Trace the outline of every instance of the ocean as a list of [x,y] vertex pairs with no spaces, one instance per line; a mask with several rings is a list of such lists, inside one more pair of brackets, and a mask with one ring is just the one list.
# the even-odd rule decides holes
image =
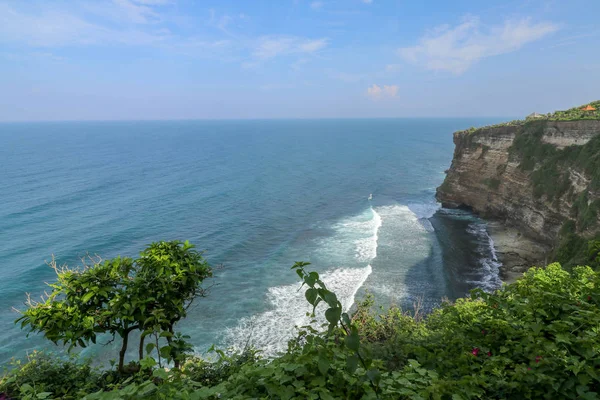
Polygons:
[[[455,299],[478,287],[490,290],[501,286],[494,246],[483,221],[465,211],[441,209],[434,199],[435,190],[442,182],[453,155],[452,133],[457,130],[494,123],[499,119],[436,119],[257,120],[237,121],[68,122],[0,124],[0,358],[0,364],[36,349],[58,349],[38,335],[28,336],[13,323],[28,294],[39,299],[55,272],[44,263],[54,254],[59,262],[75,267],[87,253],[109,258],[119,255],[135,256],[149,243],[160,240],[188,240],[204,251],[204,256],[216,269],[209,296],[198,300],[177,328],[190,336],[198,354],[206,351],[213,343],[224,348],[252,344],[271,356],[284,349],[296,326],[307,324],[307,305],[292,266],[295,261],[311,261],[309,269],[318,271],[347,309],[370,292],[381,306],[397,305],[410,310],[416,301],[429,310],[444,298]],[[87,349],[86,354],[99,356],[107,351],[101,345]]]

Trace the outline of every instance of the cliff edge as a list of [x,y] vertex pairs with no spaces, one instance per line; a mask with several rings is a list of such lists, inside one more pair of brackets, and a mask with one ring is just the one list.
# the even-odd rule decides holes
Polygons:
[[[443,206],[451,208],[463,207],[471,209],[482,217],[500,222],[492,226],[509,249],[498,248],[504,255],[508,270],[519,272],[529,266],[549,261],[548,257],[567,263],[577,263],[585,241],[597,237],[600,232],[600,111],[585,112],[580,107],[563,112],[489,127],[454,132],[455,151],[451,166],[442,185],[438,188],[436,196]],[[600,109],[600,101],[592,104],[591,108]],[[509,248],[511,242],[522,250]],[[575,245],[582,248],[575,251]],[[578,243],[565,243],[570,240]]]

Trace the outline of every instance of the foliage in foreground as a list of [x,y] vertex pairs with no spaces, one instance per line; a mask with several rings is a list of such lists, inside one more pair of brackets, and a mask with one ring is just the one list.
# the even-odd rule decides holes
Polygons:
[[[138,355],[140,362],[144,357],[144,352],[149,353],[156,349],[160,365],[161,356],[178,365],[189,346],[182,335],[174,333],[174,325],[186,316],[188,308],[195,298],[205,295],[200,283],[212,276],[212,270],[192,244],[173,241],[154,243],[140,253],[140,257],[136,259],[118,257],[104,262],[90,257],[93,265],[77,269],[57,266],[54,259],[51,264],[57,275],[57,282],[47,285],[53,290],[39,303],[28,298],[28,307],[16,321],[33,332],[39,332],[56,344],[61,342],[71,348],[76,346],[85,347],[91,342],[95,344],[98,336],[103,334],[121,338],[118,368],[122,373],[131,332],[139,331]],[[155,341],[145,345],[145,338],[154,336]],[[159,340],[167,343],[160,347]]]
[[[117,382],[109,384],[91,373],[89,381],[83,380],[77,390],[88,390],[86,399],[218,399],[453,399],[597,399],[600,389],[600,274],[588,267],[576,267],[570,273],[557,264],[529,270],[522,279],[494,293],[473,291],[471,297],[458,300],[455,304],[445,304],[424,319],[414,317],[394,307],[378,317],[369,309],[372,304],[368,297],[351,319],[342,313],[335,295],[328,290],[315,272],[307,273],[302,262],[296,269],[307,287],[306,298],[313,305],[325,304],[327,321],[324,333],[305,326],[282,355],[272,360],[260,359],[252,352],[243,357],[221,353],[219,362],[213,363],[190,357],[178,369],[166,370],[145,362],[143,371],[128,377],[116,374]],[[52,379],[40,374],[40,368],[25,364],[7,373],[0,383],[0,390],[17,397],[34,398],[39,394],[48,398],[77,398],[72,394],[64,396],[65,388],[50,386]],[[77,383],[77,367],[65,370]],[[49,370],[60,368],[57,360],[55,366],[48,366]]]

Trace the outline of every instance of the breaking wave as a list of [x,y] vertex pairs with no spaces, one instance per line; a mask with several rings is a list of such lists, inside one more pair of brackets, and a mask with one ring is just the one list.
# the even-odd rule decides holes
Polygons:
[[[378,232],[382,224],[382,217],[371,207],[359,215],[344,219],[332,225],[332,235],[318,242],[316,251],[323,260],[331,260],[332,264],[344,266],[327,270],[321,274],[321,278],[330,290],[336,293],[345,311],[349,310],[354,303],[356,294],[372,272],[370,262],[377,256]],[[227,329],[225,333],[225,342],[238,350],[250,345],[261,350],[265,356],[270,357],[286,349],[288,341],[295,335],[298,327],[308,325],[312,318],[306,315],[312,310],[304,295],[304,289],[299,282],[294,284],[271,287],[267,292],[268,310],[250,317],[242,318],[236,327]],[[325,303],[317,308],[317,321],[315,327],[321,326],[325,321],[323,314]]]
[[501,287],[502,283],[500,276],[500,268],[502,265],[498,260],[493,240],[487,231],[487,225],[484,223],[470,223],[467,229],[467,232],[475,236],[477,243],[477,247],[476,251],[482,256],[479,260],[479,265],[481,268],[480,278],[471,282],[484,290],[491,291],[495,290]]

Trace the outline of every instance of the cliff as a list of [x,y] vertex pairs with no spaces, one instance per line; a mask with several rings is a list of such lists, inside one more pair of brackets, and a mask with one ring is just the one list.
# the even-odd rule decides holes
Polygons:
[[558,120],[547,117],[454,133],[455,151],[451,166],[442,185],[437,190],[437,198],[443,206],[452,208],[461,207],[469,208],[485,218],[501,221],[503,225],[517,228],[523,238],[541,246],[526,259],[526,263],[543,262],[548,255],[554,258],[561,243],[568,235],[575,235],[579,238],[591,239],[600,233],[600,112],[597,119],[590,118],[583,120]]

